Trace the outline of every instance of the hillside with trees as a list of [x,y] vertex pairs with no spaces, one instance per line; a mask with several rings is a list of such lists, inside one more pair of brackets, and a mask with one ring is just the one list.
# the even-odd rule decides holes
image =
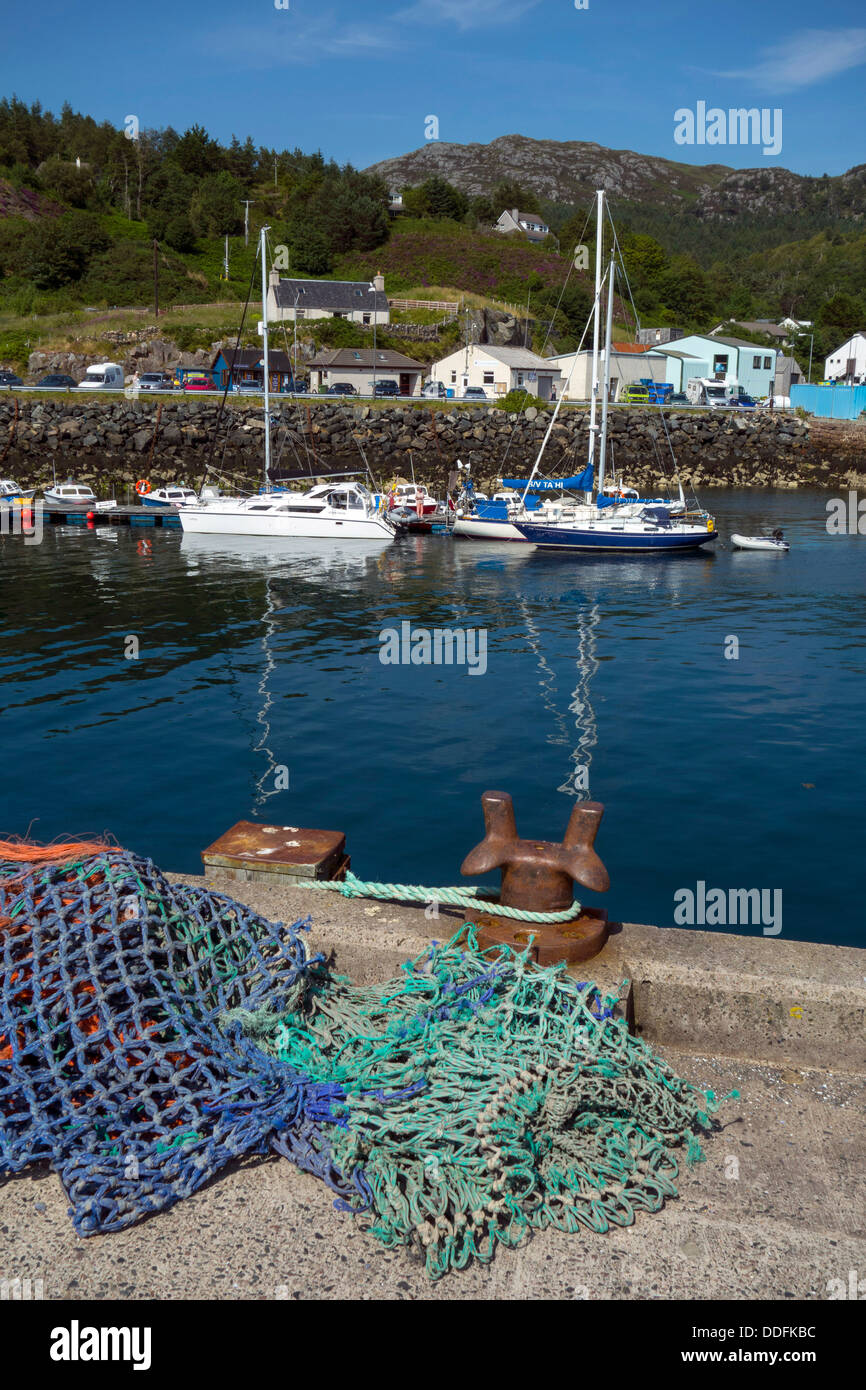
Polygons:
[[[567,348],[578,340],[591,304],[588,273],[571,267],[575,245],[593,243],[591,200],[573,201],[590,177],[584,166],[551,180],[549,163],[565,147],[508,136],[487,146],[440,146],[363,172],[303,151],[256,146],[249,137],[220,144],[202,128],[126,131],[63,107],[58,116],[13,98],[0,100],[0,345],[21,320],[116,306],[145,306],[152,302],[155,242],[161,304],[199,305],[245,300],[251,283],[257,229],[267,221],[272,245],[285,245],[285,272],[315,277],[368,278],[382,269],[389,294],[431,299],[468,297],[511,306],[536,320],[536,337]],[[613,211],[640,321],[703,332],[717,323],[791,316],[815,320],[815,361],[864,324],[866,168],[836,179],[802,179],[783,170],[738,172],[719,166],[685,166],[587,145],[597,168],[609,169]],[[491,230],[503,207],[540,212],[552,230],[542,245]],[[402,172],[403,211],[389,213],[389,194]],[[618,314],[621,332],[633,326],[624,304]],[[244,237],[244,202],[248,203],[250,239]]]

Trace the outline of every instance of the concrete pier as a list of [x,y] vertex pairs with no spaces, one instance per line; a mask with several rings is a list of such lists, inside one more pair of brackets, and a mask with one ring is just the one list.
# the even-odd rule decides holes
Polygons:
[[[722,1129],[705,1143],[706,1163],[679,1172],[679,1199],[604,1236],[541,1233],[517,1250],[431,1285],[418,1261],[406,1251],[387,1252],[332,1205],[334,1194],[278,1157],[245,1161],[175,1207],[124,1232],[80,1240],[73,1232],[60,1182],[46,1166],[0,1185],[0,1274],[43,1279],[45,1298],[372,1299],[822,1299],[866,1275],[866,951],[626,924],[598,957],[573,972],[610,988],[629,978],[635,1028],[680,1074],[719,1093],[740,1091],[719,1113]],[[332,956],[335,968],[362,983],[387,979],[408,958],[451,934],[461,918],[426,919],[422,910],[291,887],[225,881],[214,885],[276,920],[314,919],[309,945]]]

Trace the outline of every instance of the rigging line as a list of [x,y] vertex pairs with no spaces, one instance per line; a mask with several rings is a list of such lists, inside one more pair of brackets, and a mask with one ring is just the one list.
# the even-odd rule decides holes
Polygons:
[[[240,350],[240,343],[252,292],[258,261],[258,251],[254,259],[247,294],[233,352],[231,369],[226,373],[226,382],[218,409],[217,419],[215,423],[211,441],[211,447],[205,467],[205,472],[199,484],[199,492],[204,484],[205,478],[212,465],[217,434],[224,409],[237,355]],[[221,460],[221,466],[224,461],[228,438],[226,433]]]
[[[543,356],[552,332],[553,323],[558,312],[574,266],[574,256],[572,255],[569,262],[569,268],[565,280],[562,285],[553,318],[549,321],[546,335],[539,355]],[[592,203],[590,203],[578,244],[581,245],[592,214]],[[507,443],[505,452],[502,462],[504,471],[514,436],[513,432]],[[524,405],[530,394],[528,387],[524,387]],[[586,333],[585,328],[581,341],[581,347]],[[518,413],[522,412],[524,406],[522,405]],[[570,373],[568,379],[570,383]]]

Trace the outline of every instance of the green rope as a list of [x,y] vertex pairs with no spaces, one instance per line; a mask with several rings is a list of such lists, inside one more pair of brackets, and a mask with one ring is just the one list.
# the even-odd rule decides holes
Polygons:
[[299,887],[335,891],[348,898],[369,897],[392,901],[419,902],[461,907],[483,907],[486,913],[533,923],[559,923],[571,920],[580,913],[580,904],[575,901],[566,909],[550,912],[534,912],[505,906],[482,896],[492,890],[470,886],[428,888],[424,886],[363,881],[347,870],[344,880],[299,880]]
[[352,1196],[349,1204],[361,1224],[388,1249],[408,1244],[421,1256],[431,1279],[493,1257],[497,1247],[515,1247],[539,1229],[600,1233],[633,1223],[637,1212],[657,1212],[677,1191],[678,1162],[671,1150],[683,1148],[687,1166],[703,1158],[696,1134],[712,1130],[717,1098],[675,1074],[612,1010],[616,1000],[572,979],[565,966],[541,967],[506,947],[481,952],[472,928],[403,965],[400,977],[379,985],[356,986],[319,964],[309,971],[304,999],[281,1011],[232,1009],[220,1016],[221,1029],[238,1027],[261,1049],[315,1081],[341,1087],[346,1100],[328,1138],[334,1170],[348,1178],[356,1174],[370,1197]]

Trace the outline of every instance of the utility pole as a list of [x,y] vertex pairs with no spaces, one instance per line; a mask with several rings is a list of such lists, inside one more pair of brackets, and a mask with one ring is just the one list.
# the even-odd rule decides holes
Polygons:
[[228,282],[229,274],[229,238],[227,233],[225,239],[224,273],[224,280]]
[[278,185],[277,176],[277,172],[278,158],[276,154],[274,156],[274,177],[275,189]]
[[244,202],[245,210],[244,228],[245,244],[245,248],[249,243],[249,206],[256,200],[241,200]]
[[153,266],[154,288],[154,295],[155,317],[158,318],[159,312],[158,270],[158,243],[155,238],[153,241]]

